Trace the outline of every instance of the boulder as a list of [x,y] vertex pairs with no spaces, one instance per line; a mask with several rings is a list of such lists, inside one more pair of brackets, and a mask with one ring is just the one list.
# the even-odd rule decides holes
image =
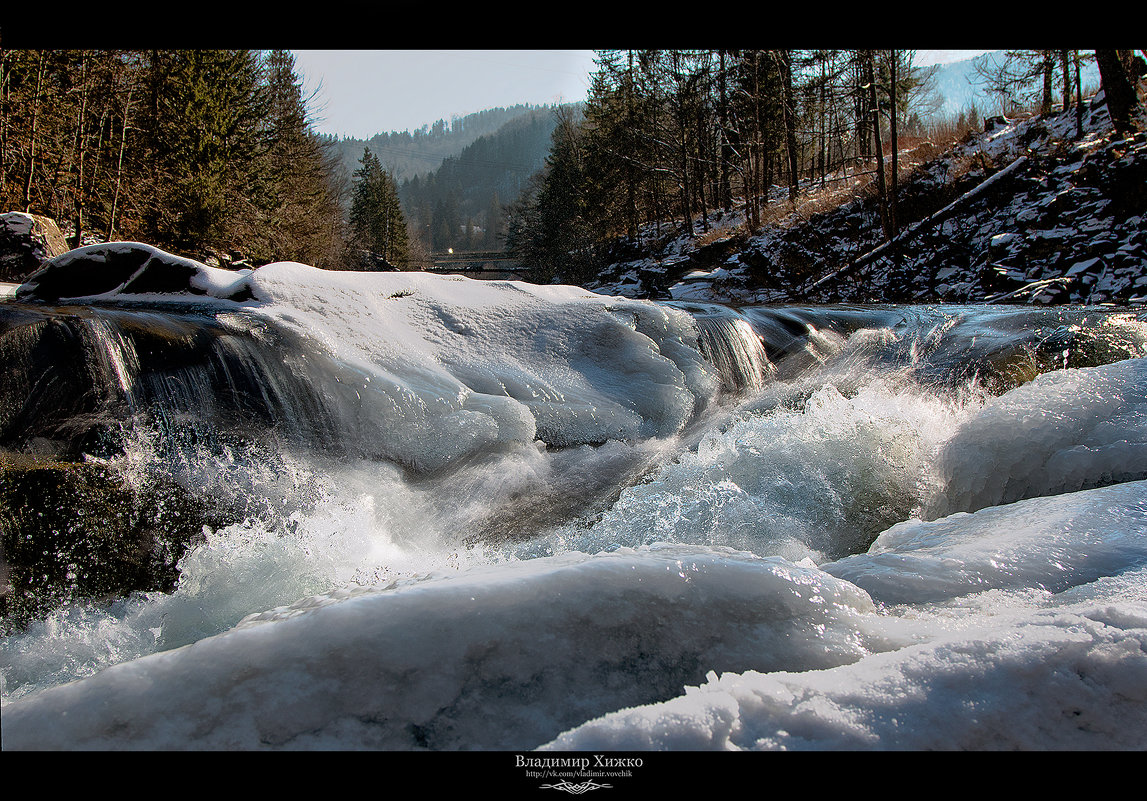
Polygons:
[[46,261],[67,252],[68,248],[65,238],[54,221],[47,217],[21,212],[8,212],[0,215],[0,281],[18,283],[36,271]]
[[71,250],[45,262],[15,290],[17,300],[53,303],[73,299],[158,294],[208,296],[241,302],[252,299],[249,283],[245,280],[252,270],[222,270],[191,259],[178,256],[140,242],[111,242],[91,245]]
[[203,265],[165,252],[143,243],[117,242],[87,246],[71,250],[47,261],[16,290],[17,299],[56,302],[63,298],[90,297],[125,290],[132,284],[139,285],[136,291],[153,292],[188,292],[190,279]]

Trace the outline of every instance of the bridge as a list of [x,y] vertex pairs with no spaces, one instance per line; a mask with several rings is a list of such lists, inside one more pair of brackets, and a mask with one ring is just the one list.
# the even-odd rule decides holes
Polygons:
[[509,254],[503,251],[448,251],[431,254],[431,263],[423,263],[423,270],[444,274],[453,274],[488,280],[522,278],[529,271]]

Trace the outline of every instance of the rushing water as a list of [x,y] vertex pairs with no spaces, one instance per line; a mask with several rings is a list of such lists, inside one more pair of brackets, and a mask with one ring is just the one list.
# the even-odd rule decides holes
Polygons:
[[[72,484],[48,484],[29,509],[7,510],[5,543],[43,534],[25,515],[62,512],[70,520],[62,578],[19,576],[49,597],[10,615],[3,647],[4,747],[317,748],[492,748],[959,747],[1145,747],[1145,688],[1102,677],[1119,663],[1147,675],[1139,638],[1147,624],[1147,317],[1122,309],[954,307],[725,307],[587,298],[584,292],[382,276],[368,305],[342,277],[313,291],[269,280],[245,303],[117,299],[98,305],[0,304],[5,362],[0,428],[11,480],[50,464],[105,471],[146,514],[181,509],[181,530],[160,515],[148,534],[165,549],[145,591],[84,592],[85,515],[107,514],[106,500],[54,495]],[[1076,700],[1088,727],[1057,728],[1062,696],[1045,684],[1066,659],[1045,636],[1002,669],[1001,639],[1044,623],[1058,631],[1083,625],[1104,629],[1090,637],[1091,694]],[[1045,718],[1006,727],[1016,707],[1003,696],[1039,685]],[[984,706],[980,734],[934,725],[958,700]],[[777,694],[780,688],[830,705],[816,721]],[[946,675],[951,685],[921,704],[909,654],[926,682]],[[717,698],[741,724],[726,732],[712,722]],[[944,654],[965,649],[960,674]],[[900,714],[900,734],[879,721]]]

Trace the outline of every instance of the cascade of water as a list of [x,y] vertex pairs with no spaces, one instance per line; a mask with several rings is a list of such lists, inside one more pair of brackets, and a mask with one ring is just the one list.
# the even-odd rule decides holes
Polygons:
[[724,389],[737,393],[758,391],[776,371],[768,356],[761,338],[750,321],[733,309],[715,304],[677,303],[670,304],[691,314],[698,327],[698,342],[702,355],[718,370]]
[[755,391],[761,388],[766,378],[775,371],[766,354],[760,339],[746,319],[738,317],[712,316],[698,316],[702,352],[718,369],[726,387],[736,391]]
[[90,362],[94,366],[93,384],[117,387],[130,408],[136,408],[134,389],[140,365],[138,355],[132,342],[107,319],[99,317],[80,318],[78,325],[81,337],[85,342],[93,357]]

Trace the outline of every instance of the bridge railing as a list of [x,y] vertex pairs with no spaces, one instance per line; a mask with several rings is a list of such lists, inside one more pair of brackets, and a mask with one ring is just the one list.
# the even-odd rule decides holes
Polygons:
[[461,252],[437,253],[431,255],[431,264],[423,269],[441,272],[481,272],[518,273],[527,271],[517,259],[503,251],[465,251]]

